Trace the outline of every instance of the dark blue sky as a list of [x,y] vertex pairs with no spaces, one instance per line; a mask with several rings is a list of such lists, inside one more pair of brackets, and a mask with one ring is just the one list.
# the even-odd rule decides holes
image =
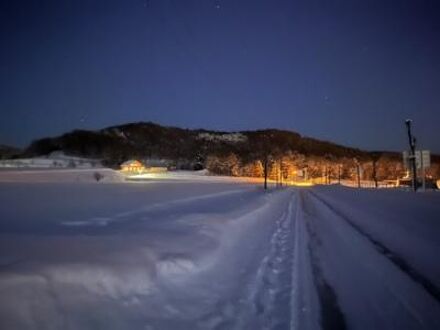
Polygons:
[[363,148],[400,150],[407,147],[403,121],[409,117],[414,120],[415,132],[422,146],[440,153],[440,6],[437,0],[302,0],[27,0],[0,0],[1,49],[0,56],[0,143],[22,146],[39,137],[55,135],[76,128],[94,129],[134,121],[148,121],[191,128],[234,130],[265,128],[291,129],[305,135]]

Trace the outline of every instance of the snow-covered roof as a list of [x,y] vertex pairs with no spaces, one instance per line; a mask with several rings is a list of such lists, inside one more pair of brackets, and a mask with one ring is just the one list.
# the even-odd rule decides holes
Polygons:
[[166,159],[150,158],[144,160],[147,166],[150,167],[166,167],[170,165],[171,161]]
[[143,165],[140,161],[136,160],[128,160],[124,162],[120,165],[123,166],[143,166]]

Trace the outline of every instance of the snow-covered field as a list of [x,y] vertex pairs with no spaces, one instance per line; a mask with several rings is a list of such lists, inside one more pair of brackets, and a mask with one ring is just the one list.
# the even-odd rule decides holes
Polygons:
[[[41,179],[43,172],[18,180],[21,174],[9,172],[2,178],[0,173],[0,329],[345,329],[440,329],[440,323],[440,193],[415,194],[394,190],[360,190],[339,187],[281,188],[265,192],[257,185],[215,180],[153,180],[141,182],[70,180]],[[76,173],[70,177],[89,177],[87,172]],[[15,175],[15,179],[3,179],[8,175]]]
[[124,182],[125,178],[120,172],[104,168],[99,168],[95,169],[24,169],[16,170],[4,169],[0,170],[0,183],[13,182],[19,182],[31,184],[38,183],[46,183],[50,182],[55,183],[94,183],[98,182],[103,183],[103,182],[107,183]]
[[54,152],[46,156],[42,156],[33,158],[23,158],[0,160],[0,169],[6,169],[29,168],[34,169],[75,168],[81,168],[85,169],[90,168],[101,167],[101,161],[97,159],[91,159],[72,156],[66,155],[61,152]]

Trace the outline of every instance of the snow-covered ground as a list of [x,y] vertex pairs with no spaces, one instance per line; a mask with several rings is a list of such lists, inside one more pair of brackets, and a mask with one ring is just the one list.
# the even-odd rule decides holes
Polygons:
[[[129,175],[125,178],[129,181],[138,181],[136,182],[165,180],[178,181],[206,182],[211,183],[219,182],[240,183],[263,183],[263,178],[240,177],[222,176],[214,175],[205,169],[204,170],[194,171],[187,171],[183,170],[162,172],[158,173],[145,173],[139,174]],[[273,185],[275,182],[269,180],[269,184]]]
[[0,329],[357,329],[440,329],[440,264],[437,259],[440,252],[440,193],[415,194],[392,190],[359,190],[339,187],[283,188],[265,192],[257,185],[205,179],[201,181],[181,180],[99,183],[92,180],[85,182],[4,182],[0,183]]
[[120,172],[105,168],[98,168],[96,169],[19,169],[21,170],[13,169],[4,169],[0,170],[0,183],[5,182],[20,182],[32,184],[35,183],[49,182],[58,183],[71,183],[75,182],[88,183],[104,182],[109,183],[121,182],[125,181],[125,177]]
[[101,167],[101,161],[97,159],[91,159],[72,156],[66,155],[61,152],[54,152],[46,156],[43,156],[31,158],[23,158],[0,160],[0,169],[4,169],[29,168],[34,169],[73,168],[80,168],[85,169],[90,168]]

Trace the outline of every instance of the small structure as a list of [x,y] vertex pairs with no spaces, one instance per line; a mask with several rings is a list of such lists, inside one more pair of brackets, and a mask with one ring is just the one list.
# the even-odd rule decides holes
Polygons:
[[162,173],[167,172],[171,161],[165,159],[149,158],[144,160],[147,165],[146,169],[148,173]]
[[168,171],[167,167],[148,167],[147,172],[150,173],[164,173]]
[[128,160],[121,164],[121,170],[124,172],[132,172],[141,173],[145,171],[145,167],[140,161],[136,160]]

